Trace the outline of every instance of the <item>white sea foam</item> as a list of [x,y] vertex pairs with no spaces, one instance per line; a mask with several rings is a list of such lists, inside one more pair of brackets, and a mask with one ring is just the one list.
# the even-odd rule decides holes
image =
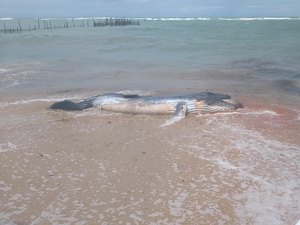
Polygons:
[[[298,166],[300,146],[265,136],[259,132],[248,128],[239,122],[235,122],[231,117],[221,116],[207,117],[208,122],[194,131],[184,135],[184,139],[191,140],[185,142],[178,140],[174,141],[174,145],[186,152],[212,163],[219,168],[217,175],[221,177],[229,175],[238,181],[244,189],[229,198],[235,201],[234,209],[242,223],[246,220],[252,224],[272,224],[277,225],[286,224],[286,221],[292,221],[300,210],[299,205],[299,200],[293,196],[299,195],[299,181]],[[262,112],[272,116],[274,112]],[[209,130],[203,135],[198,135],[205,130]]]
[[36,75],[38,71],[36,71],[34,67],[40,66],[42,64],[39,62],[31,62],[33,63],[21,64],[12,64],[4,67],[7,67],[5,68],[0,68],[0,76],[1,74],[0,81],[0,89],[4,89],[16,86],[22,83],[23,81],[31,79]]
[[88,20],[93,18],[90,17],[77,17],[79,18],[74,18],[74,20]]
[[5,73],[11,71],[10,69],[0,68],[0,74],[3,73]]
[[134,222],[136,224],[144,224],[145,222],[145,220],[143,218],[143,213],[141,211],[137,211],[129,215],[129,219],[130,217]]
[[22,80],[25,80],[28,75],[28,74],[32,73],[29,71],[22,71],[24,72],[10,73],[4,73],[1,78],[0,83],[0,89],[3,89],[12,87],[16,86],[20,84]]
[[[229,121],[223,120],[219,125],[225,130],[230,141],[243,155],[238,162],[235,162],[239,167],[238,173],[242,180],[247,180],[256,183],[257,187],[255,186],[247,188],[243,193],[237,194],[234,198],[241,200],[242,198],[245,203],[243,206],[239,205],[235,209],[238,214],[242,216],[251,217],[254,224],[283,224],[282,215],[282,209],[290,209],[287,213],[293,215],[299,206],[292,196],[297,192],[298,183],[299,176],[295,173],[297,162],[299,146],[288,143],[281,142],[277,140],[268,138],[257,132],[238,125],[232,125]],[[262,201],[264,206],[264,213],[261,213]],[[237,136],[240,138],[233,138]]]
[[60,21],[69,20],[89,20],[98,19],[102,19],[117,18],[115,17],[70,17],[66,18],[58,17],[49,17],[47,18],[35,18],[36,20],[38,19],[46,21],[57,20],[62,20]]
[[[46,18],[43,20],[61,20],[59,19],[64,20],[92,20],[94,19],[98,20],[111,19],[109,18],[115,19],[120,17],[73,17],[75,18],[70,17],[68,18]],[[135,18],[133,19],[137,19],[139,18]]]
[[66,20],[66,18],[62,18],[58,17],[57,18],[53,17],[48,17],[50,18],[37,18],[35,19],[39,19],[43,21],[57,20]]
[[296,120],[299,120],[300,122],[300,111],[297,111],[297,115]]
[[12,20],[15,18],[0,18],[0,20],[9,20],[7,21]]
[[6,192],[12,190],[12,189],[9,184],[8,184],[5,182],[1,180],[0,181],[0,190],[4,192]]
[[82,99],[82,96],[74,95],[76,96],[60,97],[42,98],[33,99],[29,99],[23,100],[12,102],[5,102],[0,104],[0,107],[10,106],[15,105],[30,104],[36,102],[51,102],[64,101],[66,99],[73,99],[75,100]]
[[186,21],[203,20],[211,20],[212,18],[201,17],[195,18],[186,18],[174,17],[170,18],[172,17],[167,18],[161,17],[150,17],[146,18],[134,18],[137,19],[151,21]]
[[263,20],[299,20],[300,18],[298,17],[242,17],[240,18],[217,18],[217,20],[224,20],[233,21],[235,20],[246,21]]
[[36,38],[40,39],[44,39],[48,37],[52,37],[49,35],[42,34],[44,35],[40,34],[31,34],[33,35],[28,35],[24,37],[27,39],[38,39]]
[[206,21],[207,20],[211,20],[211,18],[202,17],[198,17],[197,20],[202,20]]
[[219,112],[212,114],[198,114],[197,117],[210,117],[214,119],[215,119],[217,115],[251,115],[255,116],[264,115],[275,116],[279,116],[279,114],[271,110],[247,110],[241,109],[243,110],[239,110],[230,112]]
[[[133,19],[139,20],[158,21],[193,21],[200,20],[198,21],[217,20],[233,21],[237,20],[244,21],[265,20],[300,20],[300,17],[134,17]],[[72,18],[72,17],[68,18],[54,17],[50,17],[46,18],[35,18],[36,20],[38,19],[47,21],[52,20],[84,20],[101,19],[105,19],[114,18],[116,17],[76,17]],[[16,18],[0,18],[0,20],[13,20]]]
[[14,150],[18,149],[18,145],[14,144],[10,142],[6,142],[8,143],[4,143],[0,144],[0,153],[4,153]]
[[180,192],[182,193],[178,193],[178,195],[173,199],[168,201],[169,208],[170,212],[170,215],[177,217],[181,217],[184,212],[184,203],[189,196],[189,193],[187,192]]
[[275,116],[279,116],[279,114],[271,110],[260,110],[256,111],[248,110],[250,111],[245,111],[241,114],[248,115],[266,115]]
[[198,21],[196,20],[203,21],[213,20],[228,21],[248,21],[267,20],[300,20],[300,17],[218,17],[220,18],[214,17],[182,17],[184,18],[178,17],[148,17],[144,18],[140,17],[138,18],[134,18],[136,19],[152,21]]

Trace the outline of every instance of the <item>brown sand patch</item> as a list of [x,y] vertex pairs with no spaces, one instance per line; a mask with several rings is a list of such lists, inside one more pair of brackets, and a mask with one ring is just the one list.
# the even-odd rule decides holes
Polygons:
[[[80,112],[66,112],[45,110],[48,106],[46,102],[9,106],[1,110],[1,124],[4,128],[1,134],[1,198],[0,203],[1,223],[30,224],[204,224],[240,224],[242,220],[247,223],[262,224],[274,221],[270,219],[277,213],[281,217],[276,217],[275,224],[293,223],[297,218],[298,204],[285,195],[292,194],[300,194],[294,186],[299,181],[295,180],[290,184],[289,180],[299,176],[295,171],[297,167],[291,159],[297,150],[288,149],[288,144],[278,142],[269,148],[276,154],[255,150],[255,143],[259,143],[262,147],[268,147],[268,135],[259,137],[257,133],[251,133],[252,128],[260,130],[255,126],[246,129],[244,125],[254,120],[239,114],[226,115],[189,116],[183,120],[168,127],[160,127],[168,117],[164,116],[136,115],[100,112],[97,108]],[[267,203],[262,193],[269,192],[273,200]],[[267,160],[273,160],[282,170],[272,171],[272,162]],[[287,149],[281,159],[276,155],[280,148]],[[265,209],[259,199],[274,210]],[[282,188],[273,187],[273,182],[279,182]],[[257,141],[248,143],[249,137]]]

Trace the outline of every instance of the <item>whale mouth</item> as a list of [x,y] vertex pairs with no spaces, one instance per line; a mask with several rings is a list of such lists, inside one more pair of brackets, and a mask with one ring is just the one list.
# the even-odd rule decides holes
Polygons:
[[240,102],[236,100],[230,99],[225,99],[221,100],[229,104],[235,108],[233,109],[243,108],[243,104]]
[[221,99],[223,100],[207,101],[200,101],[195,103],[196,111],[203,113],[213,113],[230,111],[235,110],[239,108],[243,108],[243,105],[239,101],[231,99]]

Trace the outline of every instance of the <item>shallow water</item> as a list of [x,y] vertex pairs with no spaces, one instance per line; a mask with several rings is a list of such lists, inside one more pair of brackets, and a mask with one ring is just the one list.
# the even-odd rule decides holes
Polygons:
[[[211,90],[224,86],[226,90],[245,83],[249,86],[265,83],[284,89],[280,84],[281,81],[289,81],[294,88],[286,88],[285,91],[289,91],[299,95],[299,88],[300,32],[298,28],[300,20],[218,20],[158,21],[141,21],[141,26],[112,27],[92,28],[92,27],[34,31],[10,34],[0,33],[1,52],[0,57],[0,88],[1,94],[19,91],[26,92],[52,92],[83,89],[91,89],[99,91],[107,89],[116,90],[132,89],[155,90],[168,90],[174,87],[178,91],[190,88],[201,90],[206,87]],[[36,23],[36,20],[28,20],[21,21],[25,28],[27,23]],[[17,21],[5,21],[12,24]],[[222,82],[219,86],[214,82]],[[210,85],[207,80],[214,83]]]
[[[245,20],[155,21],[149,20],[136,27],[78,28],[66,30],[49,30],[25,32],[16,34],[0,34],[0,124],[1,128],[0,143],[0,224],[272,224],[277,225],[296,224],[300,217],[300,174],[300,134],[299,73],[300,45],[299,20]],[[208,91],[225,93],[242,102],[246,108],[230,113],[222,113],[211,115],[189,115],[184,119],[170,126],[162,127],[169,116],[108,113],[95,108],[79,112],[64,112],[47,110],[51,103],[65,99],[79,100],[93,95],[114,91],[150,95],[175,94]]]

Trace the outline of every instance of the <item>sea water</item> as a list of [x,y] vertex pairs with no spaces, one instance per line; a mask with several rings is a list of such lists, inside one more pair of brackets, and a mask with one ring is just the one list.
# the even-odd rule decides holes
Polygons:
[[[141,26],[107,27],[91,27],[92,22],[91,18],[63,19],[39,19],[41,30],[24,31],[20,33],[0,33],[0,94],[39,92],[54,92],[68,90],[112,90],[110,91],[137,89],[156,91],[167,90],[180,92],[190,90],[201,91],[205,90],[218,91],[225,91],[231,94],[233,88],[237,92],[262,93],[268,88],[279,90],[287,94],[299,96],[300,62],[300,18],[143,18],[139,18]],[[74,22],[77,27],[66,29],[42,29],[43,21],[50,21],[54,24],[61,24],[67,21]],[[18,20],[11,18],[2,18],[0,25],[0,29],[4,29],[4,22],[6,27],[18,27]],[[19,20],[23,29],[30,27],[37,26],[37,19],[23,19]],[[79,27],[82,23],[86,27]]]

